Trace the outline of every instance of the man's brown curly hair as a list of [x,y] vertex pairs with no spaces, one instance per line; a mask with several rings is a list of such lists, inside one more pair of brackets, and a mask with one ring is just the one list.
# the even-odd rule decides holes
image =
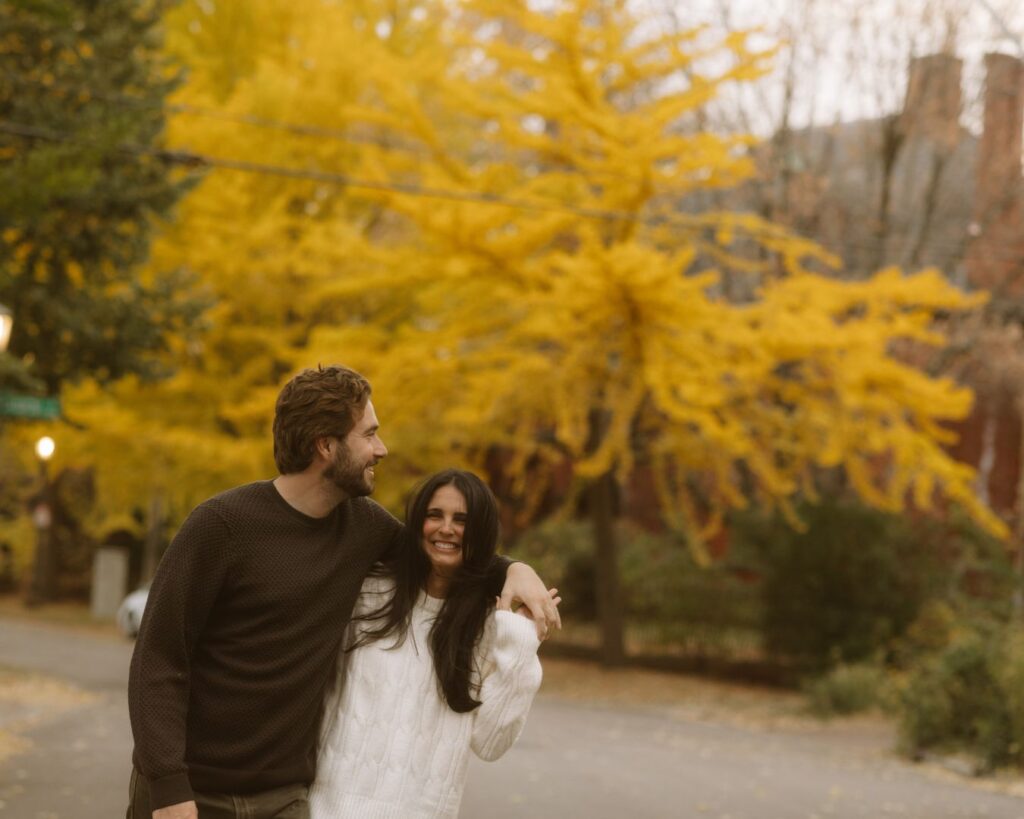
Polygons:
[[365,409],[372,390],[369,383],[361,374],[342,366],[319,366],[315,369],[306,369],[295,376],[282,388],[276,403],[273,430],[275,462],[281,475],[302,472],[312,463],[317,439],[327,437],[345,438]]

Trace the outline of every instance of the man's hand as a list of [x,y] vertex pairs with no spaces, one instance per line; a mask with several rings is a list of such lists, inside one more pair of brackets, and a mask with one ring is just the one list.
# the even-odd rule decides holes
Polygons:
[[[496,601],[496,609],[501,610],[510,611],[531,621],[535,621],[533,615],[525,605],[521,605],[513,611],[510,605],[503,602],[501,598],[497,596]],[[558,596],[558,592],[557,588],[548,589],[548,593],[555,607],[560,603],[562,598]]]
[[198,815],[197,806],[195,801],[189,801],[169,806],[153,811],[152,819],[198,819]]
[[541,640],[546,639],[551,628],[561,628],[561,622],[556,602],[557,590],[549,591],[534,570],[524,563],[513,563],[508,568],[505,582],[500,599],[500,608],[511,609],[514,601],[520,601],[529,611],[536,625],[538,636]]

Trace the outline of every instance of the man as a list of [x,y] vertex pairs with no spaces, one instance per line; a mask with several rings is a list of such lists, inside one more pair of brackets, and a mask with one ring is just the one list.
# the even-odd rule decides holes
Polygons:
[[[273,432],[278,478],[231,489],[199,505],[180,528],[156,572],[131,664],[129,705],[135,748],[127,819],[186,819],[224,817],[296,819],[308,816],[305,793],[315,774],[316,749],[325,688],[334,673],[340,642],[365,575],[371,565],[400,547],[403,525],[367,496],[374,490],[375,466],[386,454],[366,379],[345,367],[305,370],[284,386],[277,401]],[[560,623],[549,593],[529,566],[511,564],[502,594],[503,600],[519,599],[530,608],[542,632]]]

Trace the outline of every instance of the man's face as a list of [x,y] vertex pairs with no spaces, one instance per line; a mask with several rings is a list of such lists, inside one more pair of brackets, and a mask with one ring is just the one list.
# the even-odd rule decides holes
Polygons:
[[340,440],[333,451],[333,459],[324,472],[324,478],[332,483],[349,497],[359,497],[371,494],[375,487],[373,466],[387,454],[387,450],[378,434],[379,424],[372,403],[368,401],[364,411],[344,440]]

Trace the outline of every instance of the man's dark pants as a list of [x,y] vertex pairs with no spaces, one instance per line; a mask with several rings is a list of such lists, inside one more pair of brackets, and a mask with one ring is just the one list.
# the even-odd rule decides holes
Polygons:
[[[309,819],[308,788],[303,785],[292,785],[254,794],[242,795],[195,794],[199,819]],[[129,803],[126,819],[151,819],[152,811],[147,781],[133,769],[130,782]]]

